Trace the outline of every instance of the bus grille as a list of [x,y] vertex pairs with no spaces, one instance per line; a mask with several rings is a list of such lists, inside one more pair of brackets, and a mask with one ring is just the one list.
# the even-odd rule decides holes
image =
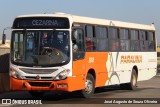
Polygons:
[[[37,77],[33,76],[25,76],[25,79],[30,80],[37,80]],[[53,77],[40,77],[40,80],[53,80]]]
[[28,83],[32,86],[39,87],[49,87],[51,83],[49,82],[30,82]]
[[21,68],[19,69],[28,74],[50,74],[58,70],[59,69],[31,69]]

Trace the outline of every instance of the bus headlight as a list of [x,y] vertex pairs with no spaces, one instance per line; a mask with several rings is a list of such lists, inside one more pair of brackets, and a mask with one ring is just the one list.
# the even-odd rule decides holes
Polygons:
[[58,74],[54,79],[55,80],[61,80],[67,78],[67,77],[70,72],[70,71],[71,70],[67,69],[63,71]]
[[10,76],[17,79],[22,79],[22,78],[15,70],[11,69],[10,70]]

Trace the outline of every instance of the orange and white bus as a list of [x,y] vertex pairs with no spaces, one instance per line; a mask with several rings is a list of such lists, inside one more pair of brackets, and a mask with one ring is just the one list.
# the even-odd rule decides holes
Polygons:
[[146,25],[131,23],[109,20],[85,17],[62,13],[56,13],[54,14],[44,14],[24,15],[16,17],[13,23],[12,30],[11,44],[10,71],[10,86],[11,90],[24,90],[29,91],[31,95],[36,96],[41,96],[44,92],[49,91],[65,91],[70,92],[77,91],[84,97],[90,97],[94,92],[95,88],[100,87],[118,84],[120,85],[120,87],[132,90],[136,88],[138,81],[147,80],[151,78],[156,75],[157,67],[156,39],[155,34],[155,28],[153,24],[149,25]]

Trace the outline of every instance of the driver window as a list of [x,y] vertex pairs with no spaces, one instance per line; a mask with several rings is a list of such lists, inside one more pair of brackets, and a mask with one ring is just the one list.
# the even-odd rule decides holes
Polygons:
[[77,29],[74,33],[73,42],[73,51],[75,47],[76,50],[77,49],[78,52],[84,52],[84,44],[83,35],[83,31],[78,29],[78,31]]
[[84,57],[84,37],[83,30],[79,29],[76,29],[73,34],[72,40],[73,44],[73,53],[74,57],[73,55],[74,59],[80,59]]

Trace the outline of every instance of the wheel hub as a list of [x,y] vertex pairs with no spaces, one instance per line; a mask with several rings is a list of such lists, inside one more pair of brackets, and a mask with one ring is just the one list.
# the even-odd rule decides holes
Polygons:
[[85,85],[85,92],[88,94],[92,92],[93,88],[93,84],[91,80],[86,80]]

